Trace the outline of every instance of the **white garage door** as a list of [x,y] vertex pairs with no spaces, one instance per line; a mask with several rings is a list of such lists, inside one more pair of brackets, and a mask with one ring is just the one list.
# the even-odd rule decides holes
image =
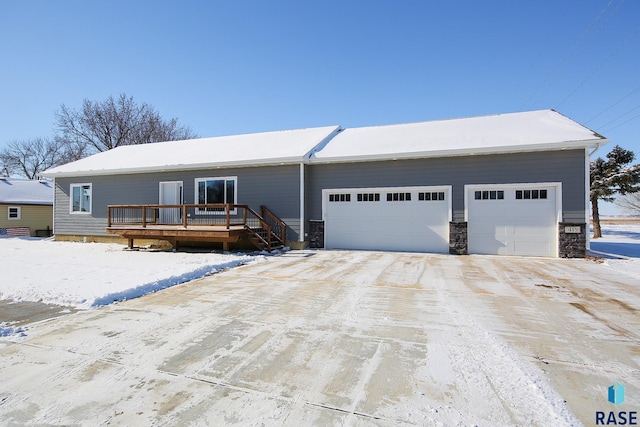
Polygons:
[[451,215],[450,187],[395,187],[388,188],[323,190],[323,213],[325,224],[325,247],[336,249],[354,249],[435,252],[448,252],[449,242],[449,223]]
[[468,233],[468,253],[485,254],[547,256],[557,256],[557,234],[558,209],[556,197],[559,186],[542,184],[540,185],[512,186],[466,186],[465,190],[467,207]]

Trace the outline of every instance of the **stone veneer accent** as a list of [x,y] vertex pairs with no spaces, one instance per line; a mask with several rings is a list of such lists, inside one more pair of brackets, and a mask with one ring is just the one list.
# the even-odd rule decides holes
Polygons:
[[324,221],[318,220],[311,220],[309,223],[309,248],[324,248]]
[[449,253],[456,255],[464,255],[468,254],[468,232],[467,230],[468,226],[467,222],[450,222],[449,231]]
[[584,258],[586,255],[586,243],[587,223],[579,223],[559,222],[559,257],[564,258]]

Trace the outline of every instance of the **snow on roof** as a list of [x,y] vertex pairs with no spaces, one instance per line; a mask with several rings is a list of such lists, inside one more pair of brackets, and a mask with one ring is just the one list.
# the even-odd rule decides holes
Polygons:
[[330,162],[375,160],[499,153],[593,147],[608,142],[605,138],[553,110],[541,110],[479,117],[371,127],[349,128],[341,132],[323,147],[312,154],[311,162]]
[[0,203],[22,205],[53,205],[54,192],[53,191],[53,185],[49,182],[43,181],[28,180],[0,177]]
[[308,161],[313,163],[379,160],[536,151],[594,147],[607,143],[607,139],[553,110],[536,111],[405,124],[342,129],[338,126],[334,126],[176,141],[120,147],[45,171],[42,176],[54,177],[115,174],[223,167],[234,167],[299,163]]
[[123,146],[73,162],[47,170],[42,176],[55,177],[89,175],[180,170],[185,169],[238,166],[250,166],[289,163],[300,163],[317,146],[339,130],[339,126],[323,127],[195,139],[137,145]]

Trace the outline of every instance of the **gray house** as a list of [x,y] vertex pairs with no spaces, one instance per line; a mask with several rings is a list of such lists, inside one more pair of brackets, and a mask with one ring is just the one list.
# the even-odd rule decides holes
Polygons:
[[336,126],[121,147],[49,170],[43,175],[55,178],[54,231],[58,239],[99,238],[116,235],[129,239],[152,238],[164,239],[174,243],[191,240],[219,241],[226,244],[244,239],[269,249],[279,243],[297,247],[317,247],[351,249],[547,256],[584,256],[587,243],[589,155],[608,140],[551,109],[472,118],[383,126],[345,129]]

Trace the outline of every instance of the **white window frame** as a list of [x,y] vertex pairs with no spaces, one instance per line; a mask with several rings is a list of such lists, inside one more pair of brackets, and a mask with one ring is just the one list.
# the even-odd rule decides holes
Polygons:
[[[7,219],[11,221],[14,221],[21,220],[21,207],[19,206],[8,206],[7,213]],[[17,215],[13,218],[10,211],[15,210]]]
[[[225,184],[224,185],[224,198],[226,204],[227,193],[226,195],[227,187],[227,181],[233,181],[234,191],[233,200],[232,204],[237,204],[238,190],[238,181],[237,176],[225,176],[221,177],[209,177],[195,178],[194,183],[194,204],[201,204],[199,201],[199,183],[209,181],[219,181],[224,180]],[[203,209],[196,209],[196,214],[204,215],[205,214],[223,215],[226,213],[223,211],[207,211]],[[230,214],[237,214],[237,208],[230,210]]]
[[[77,215],[90,215],[92,212],[92,204],[93,200],[92,189],[92,183],[74,183],[70,185],[70,204],[69,206],[70,214]],[[78,211],[74,210],[73,202],[74,196],[74,188],[80,188],[82,192],[83,187],[88,187],[89,193],[89,205],[87,210],[80,210]]]

